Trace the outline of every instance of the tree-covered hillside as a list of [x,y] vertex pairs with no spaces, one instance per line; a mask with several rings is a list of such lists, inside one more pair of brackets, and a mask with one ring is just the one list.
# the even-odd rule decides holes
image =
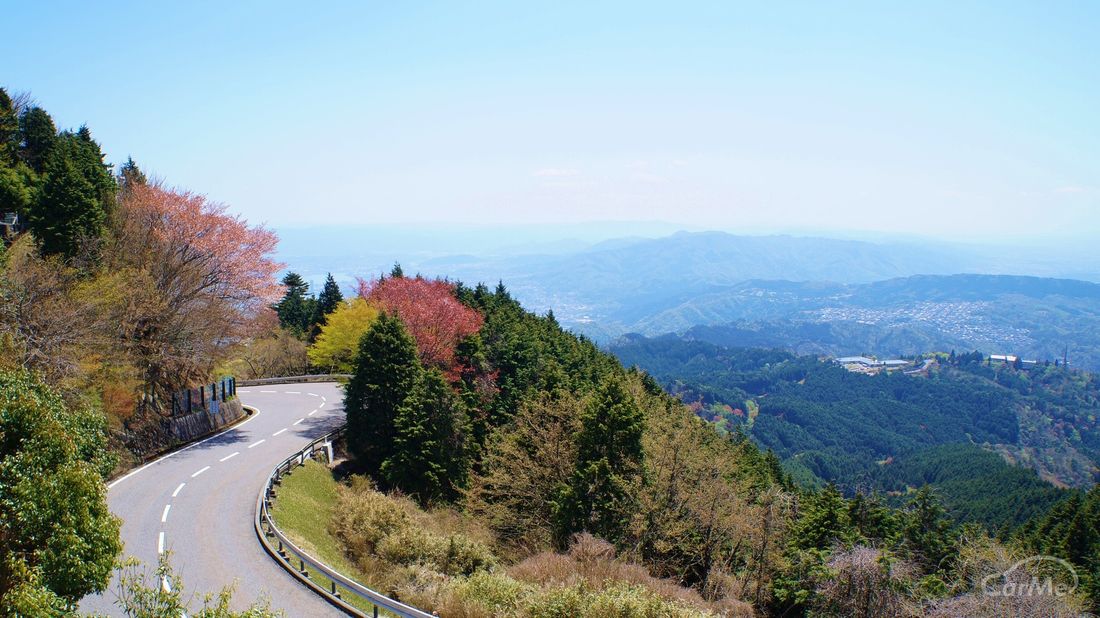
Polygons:
[[[1096,381],[1091,375],[1051,365],[1015,368],[1010,365],[987,366],[980,355],[946,355],[917,376],[898,372],[871,376],[851,372],[829,361],[777,351],[729,348],[669,335],[653,339],[630,336],[612,348],[624,364],[640,366],[672,390],[721,431],[741,431],[781,456],[795,479],[812,486],[834,481],[850,492],[858,490],[900,491],[928,483],[939,486],[953,512],[964,520],[980,521],[996,528],[1004,524],[1019,524],[1057,497],[1058,492],[1030,471],[1014,470],[1002,457],[973,456],[980,449],[995,451],[1060,485],[1089,486],[1095,481],[1098,402]],[[1021,510],[999,500],[1007,488],[1039,501]]]
[[[330,522],[323,529],[365,583],[442,615],[554,616],[559,615],[783,616],[948,615],[962,605],[997,610],[972,589],[969,570],[1014,556],[1024,545],[1005,546],[952,517],[1014,526],[1064,497],[1062,491],[982,450],[939,453],[940,468],[913,459],[910,467],[887,467],[873,461],[891,450],[924,455],[967,434],[988,443],[1019,440],[1010,391],[997,384],[937,377],[915,380],[864,378],[828,364],[769,350],[726,354],[720,367],[706,344],[662,345],[652,350],[654,373],[685,367],[717,384],[710,391],[696,390],[685,406],[647,374],[625,368],[589,341],[564,331],[553,316],[527,313],[502,285],[493,290],[406,275],[396,266],[390,276],[361,283],[357,300],[377,309],[363,314],[367,327],[358,345],[347,395],[349,462],[335,473]],[[1005,499],[974,501],[981,490],[958,472],[957,464],[976,454],[999,482],[1016,483],[1033,507],[1017,514]],[[822,481],[825,474],[846,475],[884,491],[860,493]],[[800,479],[816,481],[798,488],[776,454],[759,449],[764,433]],[[1059,611],[1085,607],[1083,596],[1058,600]],[[842,592],[855,580],[864,588],[858,596]],[[798,461],[800,445],[813,448],[811,459]],[[1029,599],[1008,601],[1022,612]],[[972,502],[973,511],[956,508],[962,499]],[[671,383],[679,394],[689,393],[684,383]]]

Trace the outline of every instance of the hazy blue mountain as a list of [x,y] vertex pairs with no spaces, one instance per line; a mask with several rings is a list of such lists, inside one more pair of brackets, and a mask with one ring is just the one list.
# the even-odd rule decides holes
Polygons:
[[628,332],[656,334],[708,327],[699,331],[734,345],[774,345],[805,353],[907,353],[949,348],[1013,352],[1045,358],[1059,357],[1068,346],[1071,358],[1086,367],[1099,365],[1097,286],[1083,281],[1017,276],[1097,271],[1095,260],[1081,247],[1062,253],[1050,248],[986,247],[914,242],[875,242],[791,236],[744,236],[718,232],[681,232],[653,238],[663,230],[656,225],[625,230],[631,236],[611,237],[613,226],[570,227],[460,228],[441,236],[434,227],[369,226],[284,232],[280,253],[317,286],[329,271],[349,289],[356,276],[375,276],[400,261],[407,272],[446,276],[469,283],[503,281],[524,305],[540,313],[552,308],[562,325],[606,343]]

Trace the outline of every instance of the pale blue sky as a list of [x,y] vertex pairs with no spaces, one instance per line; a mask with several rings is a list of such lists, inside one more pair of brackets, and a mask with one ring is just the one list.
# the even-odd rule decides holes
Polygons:
[[920,234],[953,238],[1074,236],[1100,233],[1100,3],[1092,2],[829,2],[766,3],[514,2],[485,3],[89,2],[4,2],[5,41],[0,83],[13,91],[29,90],[63,127],[88,123],[114,162],[129,156],[167,180],[224,201],[253,221],[282,225],[317,223],[455,222],[504,224],[604,220],[658,220],[739,231],[860,231]]

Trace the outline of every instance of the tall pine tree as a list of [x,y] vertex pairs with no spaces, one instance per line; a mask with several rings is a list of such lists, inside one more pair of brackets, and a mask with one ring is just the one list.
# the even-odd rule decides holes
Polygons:
[[124,194],[130,190],[134,186],[147,184],[147,177],[134,161],[132,157],[128,157],[126,162],[122,165],[119,171],[118,182],[120,189]]
[[320,328],[327,323],[327,317],[336,310],[344,297],[330,272],[326,278],[325,284],[313,304],[310,322],[309,341],[314,341],[320,332]]
[[577,435],[577,456],[576,467],[569,485],[561,490],[556,502],[559,542],[564,543],[572,533],[586,531],[614,542],[622,539],[635,505],[637,487],[641,481],[643,453],[641,440],[644,428],[644,420],[641,410],[626,389],[620,376],[612,375],[605,379],[585,409],[581,419],[581,428]]
[[279,318],[280,325],[299,336],[304,335],[308,333],[313,312],[314,299],[308,296],[309,285],[298,273],[288,272],[281,281],[286,289],[284,296],[275,306],[275,310]]
[[44,254],[70,257],[76,254],[85,239],[99,237],[108,219],[97,197],[97,188],[85,178],[74,161],[60,153],[55,153],[46,167],[46,177],[38,203],[31,211],[27,224]]
[[792,527],[791,542],[798,550],[827,550],[838,544],[845,544],[851,541],[853,533],[849,516],[849,506],[835,485],[831,483],[820,491],[809,494],[802,500],[798,519]]
[[0,88],[0,163],[9,166],[14,166],[18,152],[20,142],[19,123],[18,117],[12,100],[4,88]]
[[419,362],[415,343],[398,317],[383,313],[374,323],[360,341],[354,374],[347,386],[345,400],[348,427],[347,435],[349,451],[371,472],[378,471],[383,463],[394,453],[394,423],[399,411],[406,403],[423,370]]
[[907,505],[902,527],[902,542],[911,559],[921,565],[929,572],[942,568],[944,560],[948,554],[953,540],[950,535],[951,523],[939,498],[930,486],[924,486],[916,492]]
[[104,233],[110,210],[114,202],[115,182],[110,172],[110,166],[104,163],[102,150],[83,126],[78,133],[65,132],[56,137],[49,150],[44,168],[45,178],[37,203],[30,209],[28,224],[44,253],[73,257],[87,242],[98,240]]
[[383,461],[380,470],[382,475],[391,485],[417,497],[423,504],[441,499],[452,500],[458,497],[461,488],[465,486],[469,470],[467,439],[469,433],[467,417],[461,402],[438,369],[431,369],[421,373],[411,394],[398,410],[393,423],[394,438],[392,454]]
[[343,295],[330,272],[326,278],[325,283],[317,299],[317,307],[319,315],[326,316],[332,313],[343,299]]
[[39,107],[31,107],[24,112],[20,118],[20,132],[22,140],[21,156],[28,166],[37,173],[44,173],[48,157],[57,141],[57,130],[51,117],[46,111]]

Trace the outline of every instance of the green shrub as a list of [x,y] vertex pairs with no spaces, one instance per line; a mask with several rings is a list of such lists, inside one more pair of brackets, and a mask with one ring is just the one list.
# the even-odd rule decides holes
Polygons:
[[341,541],[350,557],[359,560],[375,555],[379,544],[389,535],[398,534],[413,525],[408,515],[398,502],[377,491],[363,478],[357,476],[351,487],[339,487],[337,495],[337,504],[330,527],[330,532]]
[[531,587],[503,574],[481,571],[473,574],[468,577],[455,580],[451,587],[451,594],[465,605],[473,605],[478,606],[494,616],[505,615],[515,615],[532,592]]
[[438,572],[452,576],[469,575],[478,571],[490,569],[497,561],[488,547],[461,534],[455,534],[448,537],[434,534],[420,528],[406,527],[382,538],[376,545],[376,554],[385,561],[398,565],[409,565],[418,564],[427,566]]
[[441,570],[449,575],[471,575],[480,571],[490,570],[496,564],[496,560],[490,548],[461,534],[456,534],[448,537]]
[[376,550],[377,555],[388,562],[399,565],[411,565],[416,564],[435,565],[442,561],[446,540],[431,534],[419,528],[407,527],[385,536],[377,543]]

